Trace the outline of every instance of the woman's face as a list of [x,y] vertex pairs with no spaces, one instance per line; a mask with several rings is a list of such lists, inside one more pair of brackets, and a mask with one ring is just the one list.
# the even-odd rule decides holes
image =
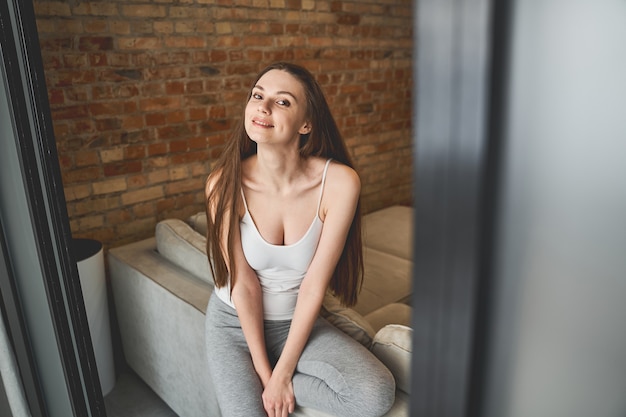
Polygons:
[[306,119],[306,99],[303,87],[297,79],[286,71],[278,70],[270,70],[261,77],[253,88],[251,97],[245,108],[245,129],[249,137],[258,144],[277,144],[298,143],[300,135],[309,133],[311,129],[310,124]]

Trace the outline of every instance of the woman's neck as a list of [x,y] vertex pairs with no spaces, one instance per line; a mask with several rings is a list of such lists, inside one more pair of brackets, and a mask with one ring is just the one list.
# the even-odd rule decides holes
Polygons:
[[278,191],[287,189],[291,186],[307,172],[307,165],[305,161],[300,155],[298,150],[277,149],[263,146],[259,146],[257,150],[256,158],[254,165],[255,174],[258,175],[257,180]]

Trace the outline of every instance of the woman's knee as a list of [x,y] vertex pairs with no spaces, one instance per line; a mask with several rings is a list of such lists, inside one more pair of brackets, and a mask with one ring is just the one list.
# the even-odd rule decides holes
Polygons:
[[389,411],[395,402],[395,396],[396,388],[395,381],[391,373],[387,369],[369,378],[365,378],[364,381],[353,389],[357,396],[355,404],[360,410],[357,415],[370,417],[380,417]]

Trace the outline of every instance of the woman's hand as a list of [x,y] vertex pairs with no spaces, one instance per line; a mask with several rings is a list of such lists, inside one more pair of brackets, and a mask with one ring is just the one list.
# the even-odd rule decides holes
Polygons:
[[293,390],[293,385],[290,377],[281,377],[273,373],[266,386],[262,395],[263,403],[265,410],[269,417],[288,417],[289,413],[293,413],[295,409],[295,398]]

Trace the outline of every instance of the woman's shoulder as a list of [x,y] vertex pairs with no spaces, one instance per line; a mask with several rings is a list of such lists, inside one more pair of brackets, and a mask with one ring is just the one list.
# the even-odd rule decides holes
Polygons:
[[349,211],[352,211],[355,204],[357,204],[359,198],[361,187],[360,179],[356,171],[352,168],[340,162],[332,160],[328,166],[321,205],[320,218],[325,222],[327,214],[331,211],[335,211],[339,213],[344,212],[344,208]]
[[331,160],[327,171],[325,185],[325,194],[331,197],[331,201],[333,200],[346,198],[351,199],[358,195],[360,193],[361,185],[360,179],[356,170],[338,161]]
[[327,176],[330,181],[335,184],[342,186],[351,187],[356,186],[360,187],[360,179],[358,174],[355,169],[351,167],[340,162],[331,159],[328,167]]

